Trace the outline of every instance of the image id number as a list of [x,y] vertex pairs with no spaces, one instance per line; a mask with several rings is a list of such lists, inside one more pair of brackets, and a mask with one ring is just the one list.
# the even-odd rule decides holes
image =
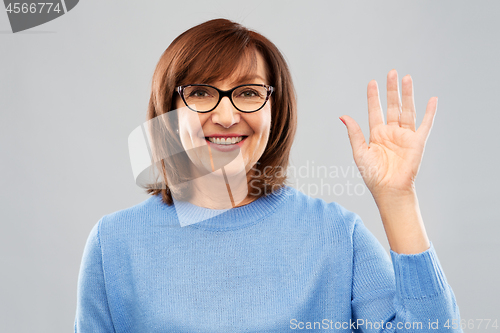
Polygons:
[[29,13],[33,14],[38,13],[45,13],[56,12],[60,14],[61,10],[58,2],[54,7],[54,3],[10,3],[5,10],[9,13],[25,13],[23,14]]

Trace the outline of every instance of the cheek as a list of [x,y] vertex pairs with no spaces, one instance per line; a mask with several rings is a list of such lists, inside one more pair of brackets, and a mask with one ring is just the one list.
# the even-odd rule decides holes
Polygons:
[[255,134],[256,134],[266,141],[269,135],[269,131],[271,126],[271,109],[266,107],[259,111],[255,114],[255,118],[249,119],[250,126],[251,126]]
[[202,129],[203,124],[206,120],[207,115],[196,113],[184,107],[177,110],[178,114],[179,134],[183,145],[185,149],[188,149],[201,146],[206,144],[205,142],[204,135]]
[[266,145],[269,139],[270,134],[271,122],[271,110],[267,108],[263,114],[262,125],[263,130],[262,137],[263,144]]

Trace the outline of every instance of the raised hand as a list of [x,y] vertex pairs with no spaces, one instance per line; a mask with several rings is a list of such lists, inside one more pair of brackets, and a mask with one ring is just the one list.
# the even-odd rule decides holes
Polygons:
[[414,184],[422,158],[426,141],[430,132],[437,107],[437,98],[433,97],[429,100],[422,123],[416,131],[416,123],[412,78],[408,75],[402,79],[402,104],[399,95],[397,71],[393,69],[387,74],[387,123],[384,123],[384,117],[380,102],[377,82],[373,80],[369,82],[367,91],[370,133],[369,144],[367,144],[359,125],[349,116],[340,117],[346,124],[353,152],[354,159],[367,186],[375,198],[386,195],[405,195],[414,192]]
[[433,97],[429,100],[421,125],[416,130],[416,122],[412,78],[408,75],[402,79],[402,104],[399,95],[397,70],[391,70],[387,76],[387,123],[384,123],[384,117],[380,102],[377,83],[373,80],[369,82],[367,91],[370,134],[368,145],[359,126],[351,117],[345,115],[340,118],[346,125],[353,152],[354,159],[367,186],[371,192],[379,209],[391,249],[398,253],[419,253],[428,249],[430,245],[423,222],[415,190],[415,181],[421,162],[426,142],[432,126],[437,106],[437,98]]

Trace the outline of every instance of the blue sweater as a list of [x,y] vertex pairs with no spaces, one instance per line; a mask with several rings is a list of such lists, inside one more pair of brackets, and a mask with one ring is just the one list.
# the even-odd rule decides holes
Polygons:
[[[460,323],[459,312],[452,289],[448,284],[432,244],[428,250],[418,254],[409,255],[390,252],[392,262],[383,247],[364,225],[359,216],[336,204],[309,197],[290,187],[286,187],[247,205],[228,210],[197,223],[181,227],[175,207],[162,204],[160,195],[152,196],[140,204],[102,217],[91,231],[84,250],[78,284],[75,332],[293,332],[297,331],[390,332],[462,332],[451,321]],[[212,211],[185,203],[183,213],[197,218]]]

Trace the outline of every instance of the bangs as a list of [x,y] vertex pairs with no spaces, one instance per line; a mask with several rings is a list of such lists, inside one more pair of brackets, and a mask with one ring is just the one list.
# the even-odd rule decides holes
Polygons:
[[240,84],[251,81],[257,73],[257,59],[256,52],[258,52],[256,48],[252,46],[235,47],[234,42],[229,40],[228,42],[212,47],[205,47],[198,51],[196,55],[190,62],[185,64],[186,68],[185,74],[177,85],[194,84],[212,84],[218,81],[233,78],[233,84]]

